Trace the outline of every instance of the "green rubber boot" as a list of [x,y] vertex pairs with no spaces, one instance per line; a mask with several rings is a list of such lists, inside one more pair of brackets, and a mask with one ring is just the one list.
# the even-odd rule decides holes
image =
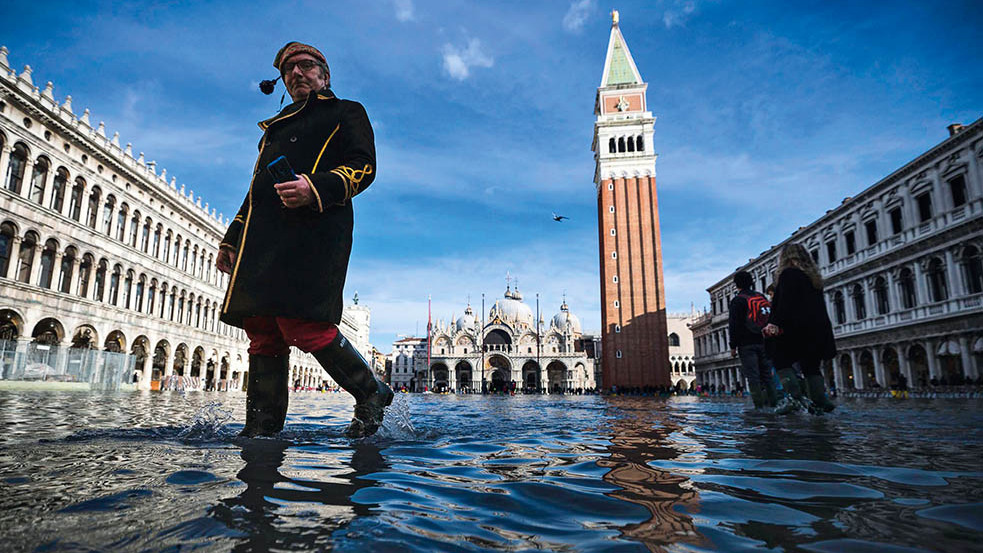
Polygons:
[[788,414],[794,411],[802,410],[804,398],[802,389],[799,384],[799,380],[794,370],[790,368],[784,369],[778,371],[778,375],[786,395],[777,402],[775,412],[783,415]]
[[807,376],[806,381],[809,396],[813,404],[822,412],[830,412],[834,410],[836,406],[827,396],[825,390],[825,383],[821,374]]
[[773,383],[770,378],[762,386],[764,391],[765,397],[765,406],[773,408],[777,406],[777,391]]
[[759,409],[765,406],[765,400],[766,402],[764,391],[760,385],[754,384],[750,384],[748,390],[752,400],[755,409]]

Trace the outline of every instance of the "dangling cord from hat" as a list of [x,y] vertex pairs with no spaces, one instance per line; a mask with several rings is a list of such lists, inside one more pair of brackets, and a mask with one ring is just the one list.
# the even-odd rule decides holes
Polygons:
[[[276,82],[282,77],[277,77],[276,79],[270,80],[264,80],[260,82],[259,87],[264,94],[269,95],[274,91],[275,86]],[[278,110],[282,109],[285,97],[285,91],[281,96],[280,104]]]

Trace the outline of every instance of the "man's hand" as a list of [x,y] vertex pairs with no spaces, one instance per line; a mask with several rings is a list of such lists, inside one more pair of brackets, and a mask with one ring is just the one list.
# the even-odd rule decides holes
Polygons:
[[220,271],[227,274],[231,273],[234,262],[236,251],[229,247],[221,246],[216,261],[216,268]]
[[297,180],[274,184],[274,186],[284,205],[289,208],[299,208],[314,202],[314,194],[307,180],[300,176]]
[[772,337],[780,335],[782,333],[781,328],[777,326],[769,323],[769,324],[765,326],[762,330],[762,334],[767,337]]

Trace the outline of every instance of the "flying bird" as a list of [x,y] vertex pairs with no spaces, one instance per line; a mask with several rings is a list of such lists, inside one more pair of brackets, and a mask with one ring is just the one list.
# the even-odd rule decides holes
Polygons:
[[558,222],[562,222],[563,219],[569,219],[568,217],[561,215],[557,215],[554,211],[552,214],[554,220]]

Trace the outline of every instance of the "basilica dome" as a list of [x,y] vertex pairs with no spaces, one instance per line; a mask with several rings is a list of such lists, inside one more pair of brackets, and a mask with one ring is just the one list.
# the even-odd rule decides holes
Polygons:
[[510,289],[507,289],[504,298],[496,301],[495,305],[491,309],[489,313],[490,320],[494,320],[496,316],[507,322],[512,322],[523,323],[529,326],[535,326],[535,320],[534,315],[530,307],[521,301],[521,296],[517,290],[514,294]]
[[474,331],[478,323],[469,304],[464,313],[456,322],[456,331]]
[[571,330],[574,334],[581,334],[581,324],[577,316],[569,312],[569,308],[564,300],[561,306],[561,311],[554,316],[552,320],[552,325],[561,330],[565,330],[568,323],[570,324]]

